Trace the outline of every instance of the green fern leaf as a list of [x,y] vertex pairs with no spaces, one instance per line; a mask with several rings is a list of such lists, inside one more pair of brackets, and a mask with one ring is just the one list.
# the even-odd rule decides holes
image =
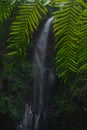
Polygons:
[[78,36],[77,38],[78,30],[78,22],[80,15],[82,11],[82,9],[78,3],[79,2],[73,1],[69,1],[62,5],[62,9],[60,10],[55,11],[53,14],[53,16],[55,19],[53,23],[53,30],[55,34],[55,38],[56,44],[55,48],[57,52],[56,55],[56,66],[58,74],[58,77],[64,80],[70,78],[69,73],[70,72],[77,74],[78,72],[78,59],[77,61],[78,53],[78,48],[77,50],[78,46],[77,44]]
[[44,16],[44,14],[46,15],[47,10],[45,6],[41,3],[34,2],[30,2],[24,5],[19,6],[19,14],[16,18],[15,22],[13,22],[11,26],[11,30],[8,41],[11,42],[9,43],[13,45],[8,45],[7,49],[8,48],[10,49],[14,47],[13,52],[18,51],[19,55],[17,56],[21,55],[19,56],[24,57],[26,56],[26,52],[27,48],[29,45],[31,38],[31,37],[33,33],[37,28],[40,20],[42,17],[42,13]]

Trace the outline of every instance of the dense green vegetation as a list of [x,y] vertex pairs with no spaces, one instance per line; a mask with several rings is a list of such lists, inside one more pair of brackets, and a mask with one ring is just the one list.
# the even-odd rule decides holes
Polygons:
[[[31,54],[34,46],[33,43],[35,32],[38,28],[41,22],[45,18],[53,17],[55,18],[52,25],[52,30],[54,35],[54,39],[55,39],[53,43],[55,47],[54,46],[55,54],[55,64],[54,69],[55,67],[56,82],[53,88],[53,92],[50,97],[51,107],[50,105],[49,119],[52,125],[52,130],[59,130],[57,129],[64,130],[86,130],[87,126],[86,124],[87,120],[87,73],[87,14],[87,7],[86,0],[52,0],[48,2],[46,0],[38,1],[40,0],[35,1],[25,0],[1,0],[0,3],[0,114],[7,114],[13,119],[20,120],[23,112],[24,105],[27,100],[30,100],[31,96],[32,88],[32,58]],[[28,99],[26,97],[27,94]]]

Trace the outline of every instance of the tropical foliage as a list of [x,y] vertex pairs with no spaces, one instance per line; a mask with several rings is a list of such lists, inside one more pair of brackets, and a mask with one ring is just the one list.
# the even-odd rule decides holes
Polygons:
[[2,26],[4,20],[5,22],[10,16],[13,9],[14,11],[14,5],[16,9],[17,7],[17,13],[14,19],[11,24],[7,41],[9,43],[6,49],[8,50],[6,57],[15,57],[15,59],[13,60],[21,59],[25,58],[27,54],[27,49],[31,41],[34,31],[37,30],[40,20],[43,16],[47,14],[47,5],[48,5],[50,9],[50,6],[56,10],[50,14],[51,16],[55,18],[53,24],[53,33],[54,31],[56,46],[55,44],[56,54],[56,59],[55,57],[56,63],[56,68],[58,77],[65,82],[70,80],[81,73],[82,73],[87,69],[87,65],[86,60],[87,62],[86,53],[87,53],[86,48],[87,38],[86,40],[87,17],[86,19],[87,12],[87,8],[86,3],[85,3],[81,0],[73,0],[75,1],[67,0],[57,0],[49,1],[47,4],[47,1],[32,1],[34,2],[28,1],[20,1],[18,4],[18,1],[12,1],[8,0],[8,1],[3,0],[1,3],[1,12],[0,10],[1,22],[2,24],[0,24]]
[[[58,73],[58,77],[61,78],[65,82],[70,79],[68,78],[73,78],[73,76],[76,76],[83,72],[87,69],[86,56],[87,51],[86,48],[87,41],[86,36],[86,32],[85,32],[87,29],[86,19],[87,11],[86,13],[87,8],[86,5],[80,3],[76,1],[68,1],[61,5],[61,10],[56,10],[58,11],[53,12],[53,16],[55,17],[53,28],[55,35],[56,44],[55,49],[57,50],[56,57],[56,69]],[[59,5],[57,4],[56,8],[59,8]],[[85,46],[85,50],[84,48]],[[70,75],[71,73],[71,77]]]
[[[55,42],[54,40],[55,58],[55,64],[57,79],[62,81],[67,87],[66,92],[64,89],[62,94],[59,97],[55,96],[53,98],[53,109],[55,110],[55,104],[57,109],[56,114],[58,114],[58,120],[64,112],[66,118],[66,113],[71,112],[68,114],[72,114],[78,110],[83,110],[83,113],[87,111],[87,106],[85,105],[80,109],[79,109],[82,103],[85,104],[87,103],[86,95],[87,89],[87,75],[86,77],[87,71],[87,3],[82,0],[39,0],[1,0],[0,3],[0,69],[0,77],[1,75],[0,82],[0,111],[9,113],[15,117],[19,111],[19,110],[23,104],[23,101],[25,97],[24,92],[27,93],[28,88],[28,84],[31,84],[30,81],[32,78],[31,69],[32,71],[32,66],[31,61],[32,57],[28,58],[29,61],[27,63],[26,56],[30,53],[28,49],[32,44],[32,39],[34,39],[34,35],[33,35],[38,28],[42,19],[49,17],[54,17],[54,22],[53,20],[52,28],[54,36]],[[53,113],[53,120],[55,121],[56,118],[54,110]],[[21,92],[18,96],[16,92]],[[15,63],[15,67],[11,66]],[[76,105],[78,102],[80,102],[79,105]],[[73,100],[75,99],[78,101],[76,102]],[[26,79],[28,75],[29,79]],[[68,120],[72,117],[71,115]],[[31,85],[29,85],[31,90]],[[73,110],[71,108],[74,106]],[[13,110],[13,106],[14,108],[16,110]],[[68,128],[71,129],[71,126]],[[81,87],[77,87],[81,85]],[[59,89],[58,87],[58,91],[60,91]],[[60,108],[59,105],[57,105],[60,104]]]
[[33,33],[37,28],[39,23],[39,21],[42,17],[42,14],[46,15],[47,10],[45,6],[41,3],[35,2],[30,2],[26,4],[24,4],[19,6],[19,15],[14,19],[16,20],[12,23],[11,28],[11,30],[10,35],[8,41],[12,44],[8,45],[7,49],[11,49],[12,52],[6,54],[9,56],[14,56],[14,55],[19,57],[23,57],[22,58],[26,56],[26,51],[30,43],[30,40]]
[[2,25],[5,20],[7,20],[10,15],[11,11],[13,8],[14,4],[12,4],[10,0],[5,1],[7,0],[3,0],[1,1],[0,2],[0,27]]
[[[20,119],[20,117],[22,117],[23,110],[22,108],[24,107],[26,100],[30,100],[31,92],[31,87],[30,83],[32,75],[31,74],[31,66],[30,62],[25,62],[21,63],[17,65],[12,69],[10,70],[12,71],[4,70],[4,74],[1,76],[3,76],[1,80],[0,78],[0,86],[1,84],[0,89],[0,112],[4,113],[8,113],[10,117],[14,117],[16,119]],[[27,97],[29,99],[26,99],[26,95]]]
[[[57,49],[58,49],[56,60],[58,67],[57,65],[57,70],[60,70],[58,71],[59,73],[59,77],[63,77],[65,75],[69,73],[69,71],[77,72],[77,61],[76,63],[77,57],[76,52],[77,48],[76,44],[77,36],[77,22],[79,18],[79,15],[81,11],[81,9],[77,3],[73,2],[71,6],[70,3],[71,2],[67,3],[66,3],[64,7],[62,7],[62,10],[54,12],[53,14],[56,19],[54,22],[54,30],[57,43],[56,48]],[[73,12],[77,12],[76,14]]]

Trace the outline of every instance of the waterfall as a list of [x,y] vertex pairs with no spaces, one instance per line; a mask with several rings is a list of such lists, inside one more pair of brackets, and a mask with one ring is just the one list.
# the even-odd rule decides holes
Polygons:
[[45,105],[44,107],[45,103],[44,104],[45,99],[45,92],[44,94],[46,87],[45,88],[46,84],[45,80],[46,76],[45,74],[46,70],[45,59],[46,53],[47,43],[49,31],[50,29],[51,23],[53,20],[53,18],[49,18],[51,19],[48,19],[44,26],[39,38],[36,45],[34,55],[34,69],[33,67],[34,74],[33,72],[34,76],[34,104],[33,102],[34,116],[35,120],[34,125],[34,130],[39,130],[39,124],[41,116],[41,115],[45,116],[44,109]]
[[[46,76],[47,70],[45,61],[46,57],[46,53],[48,37],[50,29],[51,23],[53,20],[53,18],[49,18],[45,24],[39,37],[36,44],[34,51],[33,64],[34,62],[33,71],[33,86],[34,88],[32,105],[29,106],[27,103],[25,106],[25,112],[23,120],[20,124],[18,130],[39,130],[39,127],[42,119],[42,122],[46,122],[45,118],[46,120],[46,102],[45,104],[46,100],[46,93],[45,95],[46,89],[46,79],[47,81]],[[52,73],[50,72],[48,73],[50,73],[49,77],[51,77],[50,79],[52,79]],[[43,129],[44,130],[46,130],[44,126]],[[47,79],[49,80],[49,78]]]

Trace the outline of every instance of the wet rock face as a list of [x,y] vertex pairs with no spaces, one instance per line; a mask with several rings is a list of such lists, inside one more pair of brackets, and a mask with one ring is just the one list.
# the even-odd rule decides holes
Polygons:
[[6,114],[4,114],[0,113],[0,130],[16,130],[16,122],[15,121],[11,121],[13,120]]

